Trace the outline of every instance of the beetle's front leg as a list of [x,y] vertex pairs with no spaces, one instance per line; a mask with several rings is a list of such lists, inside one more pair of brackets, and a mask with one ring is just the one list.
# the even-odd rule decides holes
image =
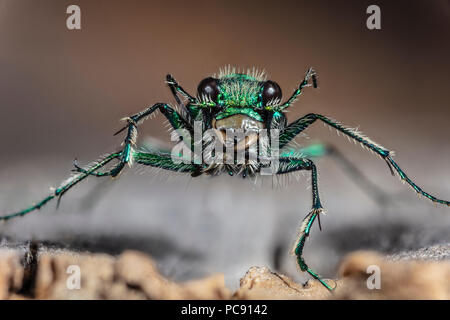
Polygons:
[[392,158],[393,152],[381,146],[362,134],[357,129],[353,129],[343,125],[336,121],[322,115],[310,113],[291,123],[280,133],[279,140],[279,148],[282,149],[300,133],[307,129],[310,125],[319,120],[334,129],[348,137],[350,141],[361,144],[365,148],[373,152],[385,160],[393,176],[396,171],[401,180],[409,184],[416,193],[425,197],[435,203],[439,203],[445,205],[450,206],[450,201],[439,199],[424,190],[413,182]]
[[309,273],[313,278],[317,280],[330,291],[334,289],[325,282],[318,274],[308,267],[302,255],[305,242],[308,236],[309,236],[310,230],[316,218],[318,219],[320,226],[320,216],[323,212],[323,208],[313,208],[303,220],[300,228],[299,237],[294,248],[293,247],[293,252],[297,258],[297,262],[301,270],[301,271],[305,271]]

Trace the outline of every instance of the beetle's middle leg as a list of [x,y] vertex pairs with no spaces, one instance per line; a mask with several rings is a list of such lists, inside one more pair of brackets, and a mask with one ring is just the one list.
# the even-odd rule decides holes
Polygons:
[[171,74],[166,75],[166,82],[168,85],[175,99],[178,104],[179,105],[186,106],[182,102],[178,96],[179,93],[189,101],[189,103],[193,103],[197,102],[197,99],[189,94],[187,91],[182,88]]
[[294,158],[290,157],[286,158],[280,157],[279,162],[279,169],[277,174],[282,174],[302,170],[306,170],[311,171],[312,195],[312,209],[303,220],[299,232],[299,236],[295,246],[291,252],[297,257],[297,262],[302,272],[303,270],[310,274],[313,278],[317,280],[329,290],[331,291],[334,289],[326,283],[319,275],[310,268],[308,266],[302,256],[305,242],[309,235],[312,226],[316,218],[317,218],[320,228],[320,214],[323,213],[323,208],[319,197],[317,171],[315,164],[310,159],[302,158]]
[[[163,115],[167,118],[171,126],[176,130],[181,129],[186,129],[192,136],[193,132],[193,128],[179,113],[167,104],[163,103],[157,103],[150,107],[125,119],[129,124],[114,134],[116,135],[125,130],[128,130],[124,142],[124,147],[120,152],[119,163],[109,171],[101,173],[97,172],[90,172],[89,175],[100,176],[108,176],[117,177],[127,163],[130,164],[133,160],[133,150],[132,146],[135,145],[137,137],[137,126],[157,110],[160,110]],[[80,172],[85,172],[77,165],[75,165],[75,171]]]

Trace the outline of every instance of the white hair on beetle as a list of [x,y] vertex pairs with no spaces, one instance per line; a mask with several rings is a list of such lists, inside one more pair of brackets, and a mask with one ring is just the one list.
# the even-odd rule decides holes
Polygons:
[[[265,70],[264,69],[260,70],[258,68],[254,67],[245,69],[237,68],[234,66],[228,65],[224,67],[219,69],[219,71],[218,78],[221,79],[226,78],[232,75],[237,74],[244,74],[247,76],[252,78],[257,81],[266,81],[267,79],[267,75]],[[216,73],[212,76],[216,77]]]

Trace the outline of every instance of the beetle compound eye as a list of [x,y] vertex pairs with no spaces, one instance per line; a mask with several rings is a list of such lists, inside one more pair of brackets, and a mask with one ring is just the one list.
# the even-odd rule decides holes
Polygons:
[[264,105],[266,105],[271,102],[277,100],[281,100],[282,94],[281,88],[280,87],[276,82],[272,81],[269,80],[264,83],[262,91],[262,101]]
[[203,96],[210,97],[210,99],[214,102],[216,102],[219,94],[219,90],[218,83],[217,79],[210,77],[204,79],[199,83],[197,91],[198,91],[198,96],[203,99]]

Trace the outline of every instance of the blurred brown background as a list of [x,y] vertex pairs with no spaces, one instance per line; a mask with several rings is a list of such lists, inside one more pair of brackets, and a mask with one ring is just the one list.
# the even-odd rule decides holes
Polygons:
[[[48,187],[56,185],[66,176],[75,157],[86,163],[105,153],[116,149],[122,138],[111,136],[121,126],[119,119],[160,101],[174,102],[164,82],[166,73],[172,73],[185,89],[194,93],[200,80],[228,64],[244,67],[254,66],[266,69],[270,77],[281,85],[286,96],[300,83],[308,66],[315,66],[319,76],[319,90],[308,89],[289,112],[290,121],[309,112],[325,114],[360,129],[377,142],[396,151],[399,164],[425,189],[443,198],[450,198],[450,122],[450,1],[99,1],[50,1],[0,0],[0,133],[3,142],[0,154],[0,210],[2,214],[22,207],[47,193]],[[68,195],[57,213],[25,219],[4,230],[9,237],[49,237],[43,231],[61,230],[67,235],[69,217],[60,216],[67,210],[75,235],[92,227],[95,233],[117,234],[118,227],[129,241],[138,224],[144,234],[152,233],[142,226],[160,220],[157,230],[174,230],[167,238],[182,237],[191,248],[214,242],[212,235],[232,252],[265,252],[248,263],[269,263],[270,258],[260,241],[269,249],[279,230],[285,230],[290,242],[295,238],[295,226],[307,212],[310,199],[305,182],[281,191],[273,191],[274,198],[267,199],[268,189],[247,192],[248,186],[230,179],[193,183],[193,187],[148,182],[149,176],[139,177],[129,172],[101,196],[102,202],[88,209],[79,208],[79,204],[87,201],[82,190],[92,191],[96,187],[83,185]],[[424,200],[417,200],[413,193],[392,178],[383,162],[324,129],[322,125],[316,125],[307,131],[311,141],[326,141],[338,146],[376,183],[394,195],[400,193],[405,197],[405,220],[416,226],[433,222],[447,230],[449,208],[435,208]],[[379,209],[331,162],[325,160],[320,167],[322,196],[330,214],[324,223],[338,228],[344,216],[353,221],[356,214],[369,214],[381,225],[387,216],[399,216],[399,210],[383,210],[384,218],[374,214]],[[262,227],[239,229],[237,238],[245,236],[256,244],[246,249],[227,244],[236,227],[231,221],[259,209],[258,202],[271,218],[266,220],[256,214],[246,217],[250,226],[261,219]],[[151,136],[170,141],[161,116],[141,126],[141,137]],[[82,30],[69,31],[66,27],[66,7],[71,4],[80,5]],[[368,30],[366,9],[372,3],[381,7],[381,30]],[[430,243],[444,240],[435,229],[425,235]],[[152,217],[142,224],[143,214],[140,210],[152,211]],[[386,235],[379,234],[371,244],[375,249]],[[189,202],[173,209],[172,199]],[[324,267],[332,275],[335,258]],[[180,235],[180,227],[187,228],[185,221],[192,223],[184,235]],[[415,236],[406,247],[418,245],[417,231]],[[77,215],[80,210],[99,212],[96,219],[94,213]],[[323,245],[332,251],[335,240]],[[227,263],[217,262],[211,269],[222,267]],[[238,186],[239,194],[229,188],[231,184]],[[412,216],[423,216],[425,220],[413,221]],[[230,229],[226,229],[224,219],[230,223]],[[136,210],[130,209],[130,203],[136,204]],[[246,264],[239,255],[235,260]],[[209,222],[212,212],[218,215]],[[205,229],[205,237],[197,236]],[[182,213],[192,210],[192,215]]]

